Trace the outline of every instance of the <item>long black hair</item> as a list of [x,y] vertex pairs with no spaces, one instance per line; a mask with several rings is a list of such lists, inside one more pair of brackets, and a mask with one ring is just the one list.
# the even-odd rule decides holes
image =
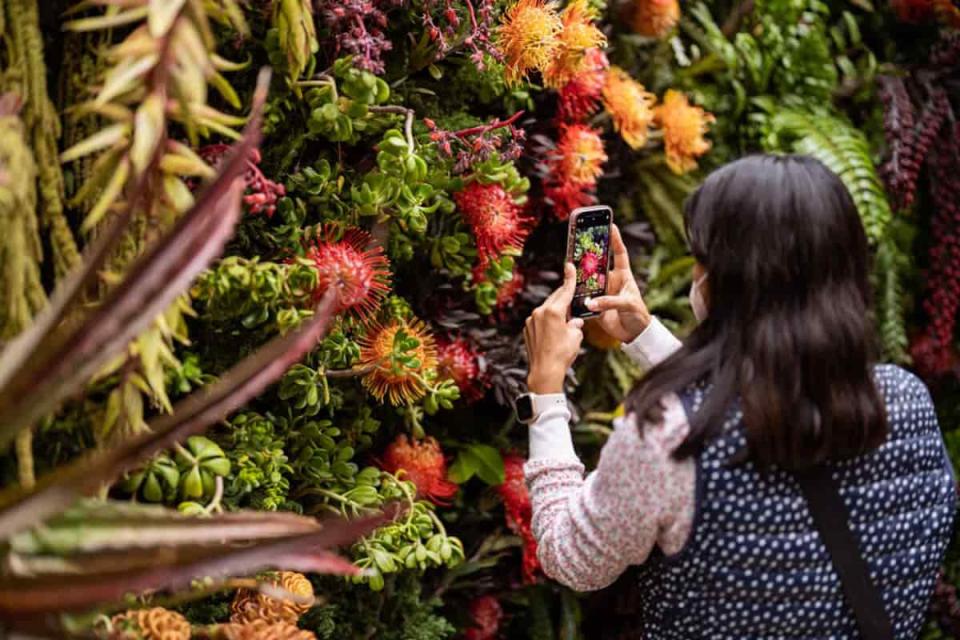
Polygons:
[[709,315],[692,333],[679,351],[649,372],[630,394],[625,405],[644,422],[659,419],[663,395],[702,381],[713,384],[700,410],[692,416],[689,434],[674,455],[680,458],[698,453],[719,430],[729,409],[739,400],[748,446],[742,456],[762,467],[802,468],[820,461],[854,456],[879,446],[887,435],[886,411],[872,379],[874,353],[870,315],[869,254],[865,233],[853,202],[841,180],[816,159],[803,156],[754,155],[735,161],[712,173],[685,204],[685,226],[692,254],[706,268]]

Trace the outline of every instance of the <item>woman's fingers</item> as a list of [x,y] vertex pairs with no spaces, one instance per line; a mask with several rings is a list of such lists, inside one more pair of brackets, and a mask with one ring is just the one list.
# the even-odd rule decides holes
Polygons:
[[566,309],[572,302],[576,286],[576,270],[573,264],[568,262],[564,266],[564,279],[563,284],[550,295],[542,305],[544,307],[550,307]]
[[614,295],[610,296],[603,296],[591,299],[586,302],[586,306],[592,311],[601,312],[609,310],[626,311],[630,311],[635,310],[635,302],[632,298],[621,295]]
[[630,262],[628,252],[617,225],[612,225],[611,236],[611,247],[614,258],[614,269],[630,271]]

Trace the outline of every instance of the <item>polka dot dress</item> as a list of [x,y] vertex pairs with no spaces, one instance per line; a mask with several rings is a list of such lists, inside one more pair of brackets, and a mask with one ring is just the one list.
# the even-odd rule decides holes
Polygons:
[[[796,481],[782,470],[761,475],[752,464],[730,465],[727,461],[747,443],[739,411],[732,411],[719,437],[706,448],[697,461],[696,513],[693,530],[684,548],[673,556],[652,558],[639,571],[644,594],[641,615],[645,638],[682,639],[708,638],[765,639],[859,638],[859,634],[827,552],[818,535]],[[890,434],[886,443],[870,454],[831,466],[851,516],[851,525],[892,620],[897,640],[916,638],[925,616],[928,602],[950,535],[956,499],[955,486],[927,388],[915,376],[896,366],[886,365],[876,368],[876,380],[888,411]],[[707,390],[701,385],[680,395],[689,414],[701,406]]]

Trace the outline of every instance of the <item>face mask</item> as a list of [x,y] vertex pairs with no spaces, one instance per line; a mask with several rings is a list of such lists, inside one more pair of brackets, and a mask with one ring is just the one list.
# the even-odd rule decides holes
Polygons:
[[708,315],[708,309],[701,290],[702,285],[707,277],[706,273],[698,279],[692,282],[689,297],[690,303],[695,317],[698,322],[702,322]]

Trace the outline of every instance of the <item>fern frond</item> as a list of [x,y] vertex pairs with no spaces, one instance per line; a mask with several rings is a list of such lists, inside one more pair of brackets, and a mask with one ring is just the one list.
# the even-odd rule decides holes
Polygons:
[[851,194],[859,212],[871,245],[877,246],[884,238],[892,218],[891,209],[871,155],[868,141],[862,132],[845,119],[834,115],[786,109],[773,111],[766,120],[766,134],[763,141],[764,147],[769,151],[789,149],[793,152],[813,156],[822,162],[839,176]]
[[908,345],[904,314],[905,304],[902,276],[903,269],[906,265],[906,258],[893,240],[888,236],[879,244],[875,259],[873,278],[874,282],[876,317],[876,327],[880,340],[883,358],[887,361],[905,364],[909,362]]

